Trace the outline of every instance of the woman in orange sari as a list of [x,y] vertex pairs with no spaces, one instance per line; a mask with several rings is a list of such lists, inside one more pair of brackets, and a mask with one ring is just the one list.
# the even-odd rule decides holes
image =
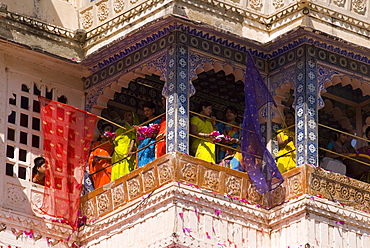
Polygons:
[[[114,127],[110,124],[104,124],[101,129],[100,139],[92,144],[92,150],[89,157],[88,161],[90,172],[93,182],[95,190],[96,189],[110,182],[111,180],[111,173],[112,169],[110,165],[111,163],[111,156],[113,152],[112,136],[110,135]],[[98,172],[97,171],[107,166],[107,168]],[[96,172],[96,174],[92,174]]]

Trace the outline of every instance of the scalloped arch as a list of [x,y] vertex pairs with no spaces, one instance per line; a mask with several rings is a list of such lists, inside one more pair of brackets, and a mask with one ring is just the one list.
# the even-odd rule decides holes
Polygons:
[[[215,72],[224,71],[226,76],[227,75],[233,74],[235,78],[235,82],[240,80],[240,81],[244,82],[244,74],[245,74],[243,70],[237,68],[233,68],[231,65],[227,64],[224,65],[219,62],[215,62],[213,65],[210,63],[206,63],[201,67],[199,67],[195,69],[196,75],[198,75],[203,72],[208,72],[206,71],[214,70]],[[195,76],[191,79],[193,81],[197,79],[199,77]]]
[[[324,82],[324,88],[320,92],[320,97],[325,92],[327,92],[327,88],[334,85],[341,84],[342,86],[351,85],[353,89],[360,89],[363,96],[370,96],[370,82],[362,82],[357,78],[354,77],[352,78],[347,75],[334,75],[331,79]],[[333,107],[331,100],[325,100],[324,102],[323,111],[326,113],[333,113],[333,119],[339,122],[343,128],[351,131],[355,128],[351,125],[349,120],[338,107]],[[368,124],[366,119],[366,124],[362,128],[363,133]]]
[[[106,108],[108,101],[114,97],[114,92],[120,92],[122,87],[128,88],[129,82],[139,77],[142,77],[146,75],[150,75],[154,74],[160,76],[161,80],[165,81],[165,77],[161,71],[157,70],[153,67],[145,66],[141,68],[137,68],[121,76],[117,79],[113,81],[110,85],[103,89],[103,93],[97,99],[96,104],[92,106],[91,111],[94,114],[100,115],[102,109]],[[195,68],[196,75],[206,71],[214,70],[216,72],[223,70],[227,76],[228,75],[233,74],[235,78],[235,81],[240,81],[244,82],[244,71],[240,69],[231,67],[233,66],[226,64],[224,65],[219,62],[215,62],[213,65],[210,63],[206,63],[201,67]],[[192,81],[199,77],[196,76],[192,78]]]
[[321,96],[322,92],[326,92],[326,88],[330,87],[331,86],[336,85],[340,83],[343,85],[341,86],[351,85],[353,89],[360,89],[362,93],[363,96],[367,96],[366,95],[370,96],[370,83],[368,82],[362,82],[357,78],[352,78],[352,80],[349,76],[345,75],[340,76],[336,75],[332,77],[331,82],[330,80],[326,80],[324,83],[324,89],[321,90],[320,94]]
[[101,114],[102,109],[106,108],[109,100],[114,98],[115,91],[116,92],[120,92],[122,87],[127,88],[130,81],[131,81],[139,77],[145,77],[145,75],[151,75],[153,74],[161,77],[160,79],[164,81],[165,81],[161,71],[157,70],[153,67],[149,67],[145,66],[141,68],[136,68],[136,69],[125,74],[121,76],[117,79],[113,81],[110,85],[105,88],[104,87],[103,93],[98,98],[96,104],[92,106],[91,112],[94,114],[99,115]]

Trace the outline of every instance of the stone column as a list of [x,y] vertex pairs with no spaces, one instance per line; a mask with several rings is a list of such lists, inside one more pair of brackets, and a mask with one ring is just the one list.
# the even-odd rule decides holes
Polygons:
[[304,164],[309,164],[318,165],[318,130],[317,125],[318,121],[317,98],[317,62],[315,56],[316,51],[314,47],[307,45],[305,45],[297,49],[296,80],[296,96],[295,100],[296,120],[296,126],[295,130],[296,134],[296,158],[297,166]]
[[168,50],[167,59],[167,69],[166,84],[163,93],[167,98],[166,103],[167,128],[166,133],[166,149],[167,153],[176,151],[184,153],[189,153],[189,79],[189,72],[188,49],[185,45],[177,43],[170,46]]

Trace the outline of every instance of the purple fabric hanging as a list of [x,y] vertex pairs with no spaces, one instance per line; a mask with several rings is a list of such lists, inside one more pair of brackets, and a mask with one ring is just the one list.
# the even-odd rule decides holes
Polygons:
[[248,53],[247,58],[245,80],[245,108],[244,112],[242,136],[241,143],[241,147],[243,155],[243,166],[254,184],[258,193],[262,194],[277,188],[284,180],[276,165],[275,161],[271,154],[267,149],[264,143],[260,129],[259,116],[258,110],[269,102],[275,103],[258,70],[254,63],[253,59],[250,53]]

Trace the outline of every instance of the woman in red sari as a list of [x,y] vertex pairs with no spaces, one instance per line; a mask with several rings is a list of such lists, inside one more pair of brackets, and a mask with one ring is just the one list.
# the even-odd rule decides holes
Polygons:
[[[111,162],[111,156],[113,152],[112,136],[108,134],[110,134],[114,127],[110,124],[104,124],[101,129],[100,139],[92,144],[92,151],[90,154],[88,161],[90,172],[93,182],[95,190],[96,189],[110,182],[111,180],[111,175],[112,167],[110,166]],[[107,168],[101,171],[94,174],[93,173],[105,167]]]

